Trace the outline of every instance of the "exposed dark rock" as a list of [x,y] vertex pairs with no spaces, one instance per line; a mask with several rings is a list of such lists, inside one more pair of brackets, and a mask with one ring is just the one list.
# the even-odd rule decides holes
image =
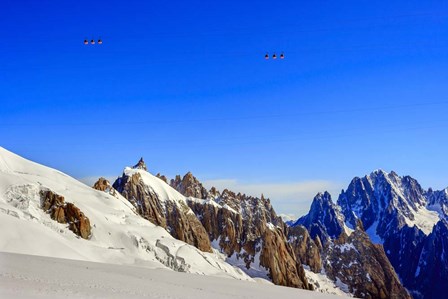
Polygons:
[[159,174],[161,173],[157,173],[156,177],[157,177],[163,181],[168,184],[168,180],[166,176],[164,175]]
[[323,193],[319,193],[315,196],[308,214],[300,218],[290,226],[293,227],[299,225],[304,226],[309,231],[311,236],[313,239],[317,237],[325,244],[328,240],[336,238],[344,231],[344,218],[340,210],[340,207],[333,203],[331,196],[327,191]]
[[411,298],[406,289],[402,286],[398,277],[386,256],[382,246],[373,244],[368,236],[363,230],[360,225],[349,237],[344,232],[333,242],[329,242],[324,251],[324,267],[328,277],[338,280],[347,285],[350,291],[355,297],[364,298],[379,298],[383,299],[390,298],[401,298],[406,299]]
[[57,194],[49,190],[40,190],[41,202],[41,206],[44,211],[50,214],[51,218],[56,221],[60,223],[69,224],[69,229],[79,236],[85,239],[89,238],[91,234],[91,228],[89,219],[72,203],[65,203],[64,197]]
[[[376,245],[372,243],[369,237],[364,231],[363,225],[360,220],[356,220],[356,230],[353,232],[344,225],[345,217],[341,212],[340,207],[332,202],[330,194],[326,192],[317,195],[313,201],[309,213],[298,220],[293,226],[289,227],[288,236],[299,257],[306,264],[315,272],[319,272],[316,261],[317,253],[320,249],[322,264],[327,276],[334,281],[339,281],[346,285],[349,292],[360,298],[410,298],[409,294],[401,284],[381,245]],[[316,249],[314,254],[303,250],[303,244],[296,241],[300,239],[309,241],[300,224],[304,225],[310,232],[311,236],[315,235],[314,245]],[[325,241],[323,246],[319,243],[322,237]]]
[[143,159],[144,158],[141,158],[136,165],[133,166],[134,169],[141,169],[147,171],[147,167]]

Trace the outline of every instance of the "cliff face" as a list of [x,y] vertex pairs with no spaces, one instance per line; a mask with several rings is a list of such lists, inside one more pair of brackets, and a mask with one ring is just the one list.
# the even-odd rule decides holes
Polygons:
[[[133,204],[140,215],[155,224],[164,227],[174,237],[189,244],[193,245],[202,251],[211,252],[210,240],[206,231],[195,215],[188,206],[184,197],[179,194],[173,194],[173,196],[165,192],[166,188],[172,189],[158,178],[154,177],[145,170],[146,166],[141,159],[134,169],[127,168],[121,177],[117,179],[113,185],[114,188]],[[160,191],[158,193],[155,187],[159,187]]]
[[306,227],[312,238],[318,237],[323,244],[330,240],[338,237],[344,230],[344,217],[341,212],[339,207],[331,200],[331,195],[327,192],[322,193],[318,193],[313,200],[310,210],[308,214],[300,218],[290,226],[293,227],[299,225]]
[[[345,218],[339,206],[332,202],[330,194],[326,193],[319,193],[314,199],[309,213],[301,218],[288,228],[288,234],[290,242],[297,253],[296,253],[311,270],[317,273],[323,270],[330,279],[338,283],[340,287],[357,297],[364,298],[410,298],[408,292],[401,284],[381,245],[376,245],[372,243],[369,237],[364,231],[362,223],[359,219],[354,232],[344,224]],[[305,251],[302,240],[310,244],[305,248],[309,249]],[[323,247],[320,243],[320,237],[325,240]],[[309,231],[310,235],[306,234],[305,230]],[[314,234],[314,241],[310,238]]]
[[317,273],[321,271],[322,267],[321,255],[322,245],[318,236],[313,241],[306,228],[300,225],[288,228],[289,242],[291,245],[297,258],[304,264],[310,267],[313,272]]
[[377,245],[373,244],[368,236],[364,231],[360,224],[353,233],[348,236],[343,232],[334,242],[329,243],[324,252],[324,265],[325,271],[330,278],[338,280],[345,284],[353,295],[360,298],[401,298],[406,299],[411,298],[406,289],[402,286],[381,245]]
[[253,197],[227,190],[220,192],[213,188],[208,192],[190,172],[183,177],[177,176],[171,183],[172,187],[187,196],[191,196],[187,200],[188,204],[207,231],[210,239],[216,248],[225,253],[230,261],[246,270],[250,275],[270,278],[275,284],[306,289],[312,289],[307,280],[301,262],[296,256],[292,247],[286,240],[286,227],[281,218],[277,216],[271,204],[269,199]]

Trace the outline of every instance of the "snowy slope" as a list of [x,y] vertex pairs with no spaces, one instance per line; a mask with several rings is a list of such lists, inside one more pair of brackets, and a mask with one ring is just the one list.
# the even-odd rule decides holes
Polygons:
[[[156,226],[136,214],[131,204],[121,196],[117,198],[103,192],[95,190],[72,178],[58,171],[24,159],[0,147],[0,240],[0,251],[117,264],[137,265],[153,268],[161,268],[193,273],[254,281],[240,270],[229,265],[219,253],[204,253],[189,245],[173,238],[162,228]],[[79,238],[69,230],[66,225],[57,223],[41,210],[39,192],[43,187],[65,197],[66,202],[74,203],[90,220],[92,228],[92,235],[90,241]],[[171,197],[177,194],[166,194]]]
[[164,201],[182,202],[186,203],[186,198],[181,194],[171,187],[166,183],[160,179],[154,176],[145,170],[132,168],[127,166],[124,170],[124,174],[130,177],[135,174],[139,174],[144,182],[154,193],[158,195],[158,199],[163,202]]
[[212,199],[202,199],[191,197],[187,197],[183,195],[171,186],[159,178],[153,175],[149,172],[143,169],[136,168],[126,167],[123,172],[125,176],[131,177],[136,174],[140,175],[141,178],[144,184],[149,188],[151,193],[157,194],[158,200],[162,202],[170,201],[178,205],[182,203],[194,214],[194,212],[188,207],[187,202],[190,201],[203,204],[209,204],[214,206],[218,208],[224,208],[229,210],[234,213],[239,213],[224,203],[222,206]]
[[323,269],[321,273],[313,273],[308,266],[304,265],[305,273],[309,283],[313,285],[315,291],[323,293],[332,294],[345,297],[352,297],[348,290],[347,285],[344,285],[339,279],[335,282],[328,278]]
[[58,299],[63,298],[105,298],[109,299],[120,298],[159,298],[206,299],[211,298],[218,299],[231,298],[260,299],[283,298],[298,299],[302,298],[313,299],[324,299],[339,298],[336,296],[292,288],[280,287],[267,284],[250,283],[242,281],[201,276],[170,271],[149,269],[142,267],[113,265],[34,256],[0,253],[0,298],[13,298],[17,299],[32,298]]

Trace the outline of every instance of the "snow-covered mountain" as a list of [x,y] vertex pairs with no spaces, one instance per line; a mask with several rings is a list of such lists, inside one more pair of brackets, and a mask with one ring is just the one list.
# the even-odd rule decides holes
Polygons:
[[[291,241],[298,230],[293,228],[303,225],[310,233],[316,244],[321,240],[325,244],[328,239],[327,247],[321,251],[321,259],[327,274],[330,278],[334,275],[346,283],[350,289],[357,284],[353,281],[347,282],[344,277],[350,278],[353,274],[343,275],[345,269],[355,269],[353,260],[360,260],[360,254],[368,256],[368,260],[362,262],[361,273],[369,273],[368,281],[390,282],[395,280],[393,273],[386,273],[386,279],[371,276],[371,271],[378,263],[383,270],[389,268],[388,264],[392,265],[401,282],[409,291],[414,298],[440,298],[440,294],[448,293],[448,224],[447,220],[448,202],[448,189],[437,191],[423,189],[416,180],[408,176],[401,177],[393,171],[389,173],[382,170],[377,170],[361,178],[356,177],[352,180],[347,189],[340,194],[337,203],[332,203],[329,193],[321,193],[317,195],[311,206],[310,212],[293,223],[289,235]],[[383,253],[370,254],[351,244],[360,244],[361,238],[366,249],[382,248]],[[350,248],[354,254],[348,259],[343,257],[345,253],[350,252]],[[337,251],[337,255],[332,255],[336,247],[345,248],[341,251]],[[384,262],[384,252],[389,262]],[[330,270],[336,266],[336,271]],[[357,236],[358,241],[352,239]]]
[[[172,237],[164,228],[153,224],[140,216],[133,205],[119,194],[114,195],[91,188],[61,172],[24,159],[0,147],[0,251],[108,263],[145,266],[143,267],[170,269],[177,271],[254,281],[242,271],[226,263],[223,256],[215,251],[205,252]],[[75,234],[80,218],[72,218],[76,216],[84,218],[89,225],[88,235]],[[169,187],[162,186],[156,192],[175,198],[180,195]],[[77,211],[75,216],[72,216],[73,211]]]
[[338,203],[341,207],[344,214],[349,225],[354,226],[357,219],[361,219],[365,228],[373,238],[380,243],[395,233],[400,229],[405,226],[411,227],[415,226],[426,235],[430,233],[435,225],[440,219],[438,212],[428,209],[428,201],[425,190],[423,190],[416,180],[408,176],[400,177],[393,171],[389,173],[381,170],[377,170],[362,178],[354,178],[345,192],[342,192],[338,199]]
[[410,298],[405,286],[415,298],[433,298],[442,293],[448,293],[447,279],[448,275],[448,189],[437,191],[422,189],[415,179],[378,170],[362,178],[355,178],[334,204],[329,193],[319,193],[314,199],[309,213],[297,220],[286,223],[276,213],[268,198],[245,195],[227,190],[219,191],[214,188],[208,190],[189,172],[170,181],[163,175],[152,176],[142,158],[135,166],[125,168],[122,175],[112,185],[102,178],[91,188],[61,172],[24,159],[0,147],[0,251],[123,265],[137,265],[152,269],[161,268],[184,272],[249,281],[265,278],[276,284],[362,298]]
[[301,225],[307,228],[312,238],[319,237],[320,241],[325,244],[329,240],[339,237],[343,231],[350,235],[351,230],[345,225],[343,216],[338,206],[331,200],[331,195],[327,192],[322,193],[318,193],[314,199],[311,206],[310,211],[308,214],[300,218],[289,226],[295,227],[293,226]]
[[414,298],[435,298],[441,293],[448,293],[448,261],[446,248],[448,244],[447,226],[447,190],[437,191],[423,189],[416,180],[408,176],[399,176],[393,171],[389,173],[381,170],[377,170],[362,178],[354,178],[346,190],[342,192],[338,199],[338,204],[346,218],[346,224],[353,226],[356,220],[360,219],[371,239],[378,244],[382,244],[390,261],[403,283],[411,292]]
[[[305,264],[315,273],[325,274],[331,280],[336,282],[338,286],[357,297],[364,298],[410,298],[409,294],[401,284],[382,247],[374,244],[365,232],[361,221],[357,221],[353,229],[348,228],[345,222],[345,218],[339,206],[333,202],[329,193],[318,193],[312,203],[308,214],[300,218],[289,227],[288,234],[290,242],[296,247],[300,246],[301,241],[311,242],[310,248],[321,246],[321,250],[313,254],[315,256],[319,255],[319,260],[315,257],[302,256],[311,252],[310,250],[297,253]],[[302,232],[306,229],[310,233],[310,239]]]
[[259,277],[272,280],[275,284],[307,289],[311,288],[307,281],[303,267],[297,260],[291,247],[286,241],[285,226],[281,218],[277,216],[270,203],[269,199],[252,197],[226,190],[220,192],[213,188],[209,191],[189,172],[182,179],[179,175],[168,184],[167,178],[160,175],[154,176],[148,172],[142,159],[135,168],[125,168],[123,175],[114,182],[113,187],[134,205],[139,214],[152,222],[165,228],[175,237],[195,246],[204,251],[217,250],[226,255],[226,261],[240,268],[252,277]]

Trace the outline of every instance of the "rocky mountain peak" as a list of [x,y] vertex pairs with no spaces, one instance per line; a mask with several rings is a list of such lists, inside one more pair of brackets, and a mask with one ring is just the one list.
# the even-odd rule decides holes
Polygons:
[[[357,177],[352,180],[346,191],[341,193],[338,199],[338,203],[341,208],[346,220],[352,227],[356,227],[356,219],[360,218],[366,230],[375,224],[380,222],[384,224],[384,228],[390,227],[389,223],[393,222],[400,226],[406,225],[407,222],[415,220],[414,214],[422,207],[427,206],[427,200],[425,196],[425,192],[416,180],[409,176],[400,177],[393,170],[389,173],[381,170],[377,170],[362,178]],[[382,238],[385,231],[377,232]],[[387,221],[382,220],[387,217]]]
[[147,171],[147,167],[144,161],[143,157],[141,158],[140,159],[137,164],[133,166],[133,169],[141,169]]
[[214,198],[218,197],[219,195],[220,197],[220,193],[215,187],[211,187],[210,191],[209,192],[210,195]]
[[187,172],[181,179],[181,175],[176,175],[175,179],[171,179],[170,185],[180,193],[188,197],[192,197],[202,199],[206,199],[209,195],[208,191],[204,188],[202,184],[191,172]]
[[353,227],[362,224],[370,238],[376,243],[383,247],[391,264],[399,275],[404,286],[410,290],[414,298],[434,297],[434,285],[443,285],[443,281],[448,274],[434,269],[432,265],[438,265],[439,269],[448,269],[443,255],[443,251],[445,230],[444,222],[448,214],[448,192],[431,190],[425,191],[417,181],[410,176],[400,176],[393,171],[389,173],[377,170],[362,178],[354,178],[346,190],[342,192],[337,200],[348,224]]
[[329,239],[337,238],[342,232],[344,228],[344,217],[341,213],[340,208],[332,201],[331,196],[327,191],[323,193],[318,193],[313,200],[310,210],[308,214],[298,219],[292,226],[301,225],[308,229],[313,240],[317,235],[324,244]]

